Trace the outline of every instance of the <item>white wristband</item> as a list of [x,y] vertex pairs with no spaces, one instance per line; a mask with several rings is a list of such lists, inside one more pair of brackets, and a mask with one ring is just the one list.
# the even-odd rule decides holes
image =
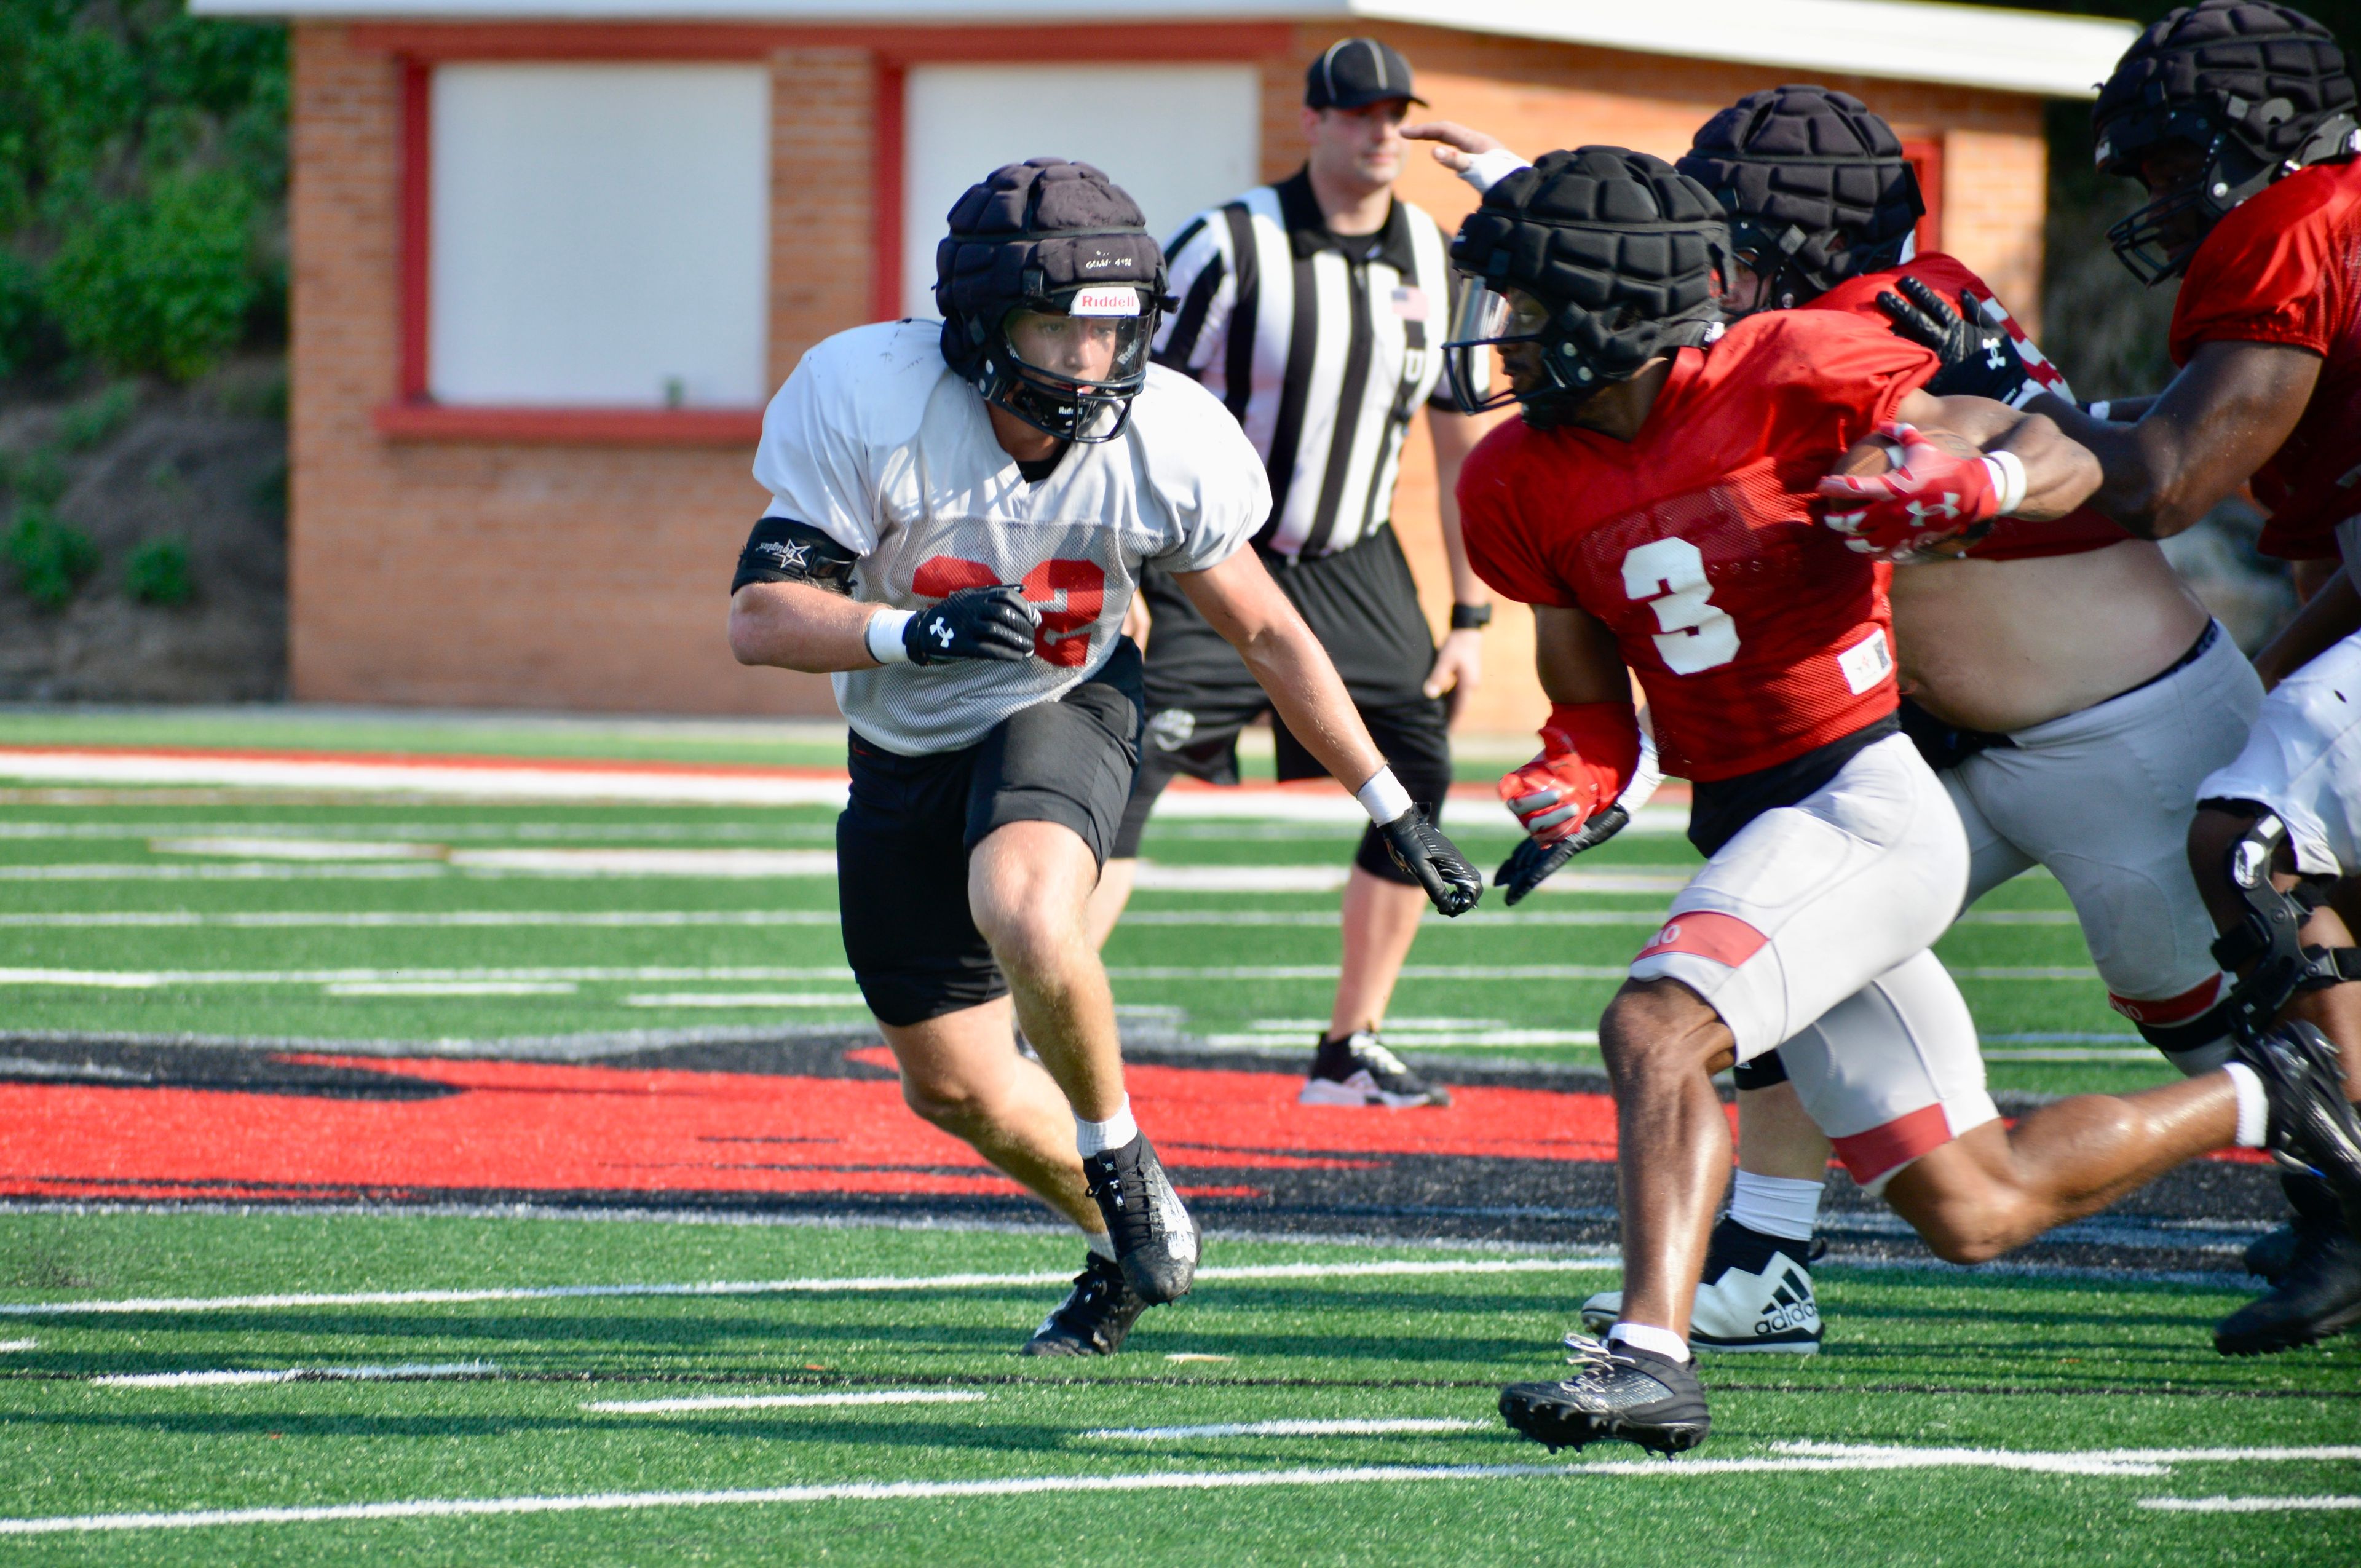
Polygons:
[[2103,422],[2110,420],[2111,400],[2099,400],[2087,404],[2084,411],[2091,418]]
[[903,639],[905,630],[916,612],[882,608],[871,616],[864,628],[864,642],[871,656],[881,665],[909,663],[911,658]]
[[2003,516],[2013,515],[2026,496],[2027,480],[2023,463],[2015,454],[2005,451],[1988,453],[1983,459],[1998,499],[1998,513]]
[[1471,155],[1467,166],[1458,170],[1459,177],[1480,193],[1488,192],[1493,185],[1529,164],[1529,160],[1507,148],[1496,148],[1481,153]]
[[1381,826],[1395,820],[1412,808],[1414,802],[1389,766],[1383,767],[1356,792],[1356,797],[1375,824]]

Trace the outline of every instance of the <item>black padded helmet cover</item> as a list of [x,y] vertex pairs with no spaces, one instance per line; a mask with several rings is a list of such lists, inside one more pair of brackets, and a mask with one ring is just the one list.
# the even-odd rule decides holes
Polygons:
[[2225,137],[2258,165],[2312,162],[2337,149],[2311,147],[2327,123],[2356,109],[2356,91],[2340,48],[2326,28],[2301,12],[2268,0],[2204,0],[2197,5],[2174,10],[2142,32],[2101,89],[2093,112],[2097,165],[2104,172],[2136,178],[2141,156],[2164,139],[2192,140],[2202,150],[2212,137],[2191,134],[2200,122]]
[[1061,313],[1076,289],[1125,284],[1140,289],[1143,315],[1159,309],[1168,280],[1163,254],[1136,201],[1094,166],[1047,157],[1001,167],[964,193],[949,213],[949,235],[938,245],[936,302],[944,320],[941,350],[953,370],[973,380],[981,374],[982,360],[1008,313],[1021,306]]
[[1707,121],[1675,167],[1714,193],[1730,215],[1734,243],[1755,258],[1756,269],[1772,284],[1770,303],[1789,307],[1804,303],[1853,275],[1895,265],[1926,207],[1913,169],[1890,125],[1850,94],[1814,85],[1791,84],[1748,94]]
[[1718,333],[1730,244],[1721,208],[1704,188],[1658,158],[1618,148],[1594,146],[1551,153],[1494,184],[1461,225],[1451,247],[1453,263],[1493,289],[1516,287],[1554,309],[1544,339],[1544,362],[1565,391],[1585,398],[1601,382],[1628,379],[1654,356],[1708,340]]

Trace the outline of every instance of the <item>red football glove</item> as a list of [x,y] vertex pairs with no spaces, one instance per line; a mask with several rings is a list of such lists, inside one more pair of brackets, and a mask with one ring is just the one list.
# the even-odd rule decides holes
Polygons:
[[1894,466],[1885,474],[1870,476],[1828,475],[1817,483],[1822,522],[1845,536],[1850,550],[1891,561],[1914,559],[1942,543],[1982,534],[2010,499],[2022,499],[2023,479],[2013,478],[2018,496],[2004,499],[2002,487],[2012,482],[2012,475],[1993,456],[1962,456],[1922,438],[1915,427],[1899,422],[1882,427],[1878,435],[1900,447]]
[[1599,702],[1585,704],[1555,704],[1540,733],[1544,749],[1537,758],[1503,776],[1497,787],[1499,797],[1534,839],[1546,844],[1574,834],[1596,812],[1614,803],[1633,777],[1640,758],[1641,738],[1631,703]]

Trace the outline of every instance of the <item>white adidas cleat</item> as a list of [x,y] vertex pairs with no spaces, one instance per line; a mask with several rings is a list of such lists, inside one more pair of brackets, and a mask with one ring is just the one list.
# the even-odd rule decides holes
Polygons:
[[[1774,1352],[1811,1355],[1821,1349],[1823,1328],[1806,1257],[1809,1245],[1756,1234],[1726,1215],[1716,1227],[1694,1306],[1689,1340],[1692,1349],[1723,1352]],[[1620,1314],[1620,1291],[1597,1293],[1583,1303],[1580,1314],[1586,1332],[1602,1336]]]

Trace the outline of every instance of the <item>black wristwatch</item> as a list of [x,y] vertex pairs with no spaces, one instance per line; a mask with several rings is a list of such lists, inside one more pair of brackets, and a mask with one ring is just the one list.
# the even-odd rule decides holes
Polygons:
[[1490,604],[1474,605],[1455,602],[1451,611],[1450,627],[1452,630],[1479,630],[1488,625],[1493,618],[1493,608]]

